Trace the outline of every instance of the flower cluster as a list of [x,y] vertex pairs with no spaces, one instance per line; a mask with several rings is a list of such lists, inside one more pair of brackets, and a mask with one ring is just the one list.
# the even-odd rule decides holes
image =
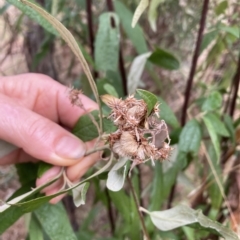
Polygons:
[[[111,110],[109,117],[118,128],[116,132],[110,134],[109,141],[112,151],[120,157],[129,157],[133,162],[133,166],[151,160],[154,164],[154,160],[164,160],[168,158],[172,148],[169,145],[170,141],[167,126],[163,120],[159,121],[159,104],[156,104],[149,116],[147,110],[147,105],[144,100],[139,100],[131,96],[127,97],[125,100],[119,99],[110,95],[103,95],[102,100]],[[167,138],[168,142],[164,142]]]

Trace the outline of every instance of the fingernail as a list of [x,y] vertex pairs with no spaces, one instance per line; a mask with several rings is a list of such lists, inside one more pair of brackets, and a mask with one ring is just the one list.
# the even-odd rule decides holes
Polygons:
[[74,159],[72,160],[76,159],[76,160],[84,156],[86,149],[85,145],[81,142],[81,140],[74,136],[63,136],[57,143],[57,144],[55,148],[55,154],[62,158]]

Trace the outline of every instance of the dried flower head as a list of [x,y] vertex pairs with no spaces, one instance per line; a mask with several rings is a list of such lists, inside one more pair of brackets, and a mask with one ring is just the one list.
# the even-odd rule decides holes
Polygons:
[[[142,100],[136,99],[132,95],[126,98],[125,100],[119,99],[110,95],[102,95],[102,101],[111,108],[110,118],[118,128],[118,130],[109,136],[109,142],[113,152],[120,157],[129,157],[133,162],[133,166],[151,160],[164,160],[168,158],[172,148],[169,146],[170,140],[166,123],[162,120],[158,120],[159,114],[159,104],[157,103],[154,107],[149,117],[147,114],[147,104]],[[168,142],[164,142],[167,138]]]
[[79,95],[83,93],[82,90],[75,89],[72,87],[69,91],[69,98],[72,105],[76,105],[77,106],[82,107],[82,103],[79,97]]

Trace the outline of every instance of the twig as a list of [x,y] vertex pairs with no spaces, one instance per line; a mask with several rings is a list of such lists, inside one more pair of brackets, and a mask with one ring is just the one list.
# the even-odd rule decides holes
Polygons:
[[107,203],[108,216],[110,224],[112,236],[114,235],[115,229],[115,222],[114,218],[113,211],[111,203],[111,199],[109,195],[109,191],[107,187],[105,187],[105,191],[106,195]]
[[[91,55],[94,60],[94,33],[93,29],[92,12],[92,0],[86,0],[86,6],[87,16],[88,26],[89,38],[91,51]],[[94,69],[93,74],[95,81],[96,81],[97,76],[98,78],[98,74]]]
[[109,147],[109,145],[105,145],[100,147],[94,148],[86,152],[84,156],[87,156],[93,153],[104,150],[104,149],[108,149]]
[[136,206],[140,221],[144,235],[146,240],[150,240],[150,238],[146,228],[142,213],[140,210],[140,207],[138,199],[136,193],[134,189],[130,178],[128,174],[127,178],[130,188],[131,192],[133,196],[134,202]]
[[198,57],[199,56],[199,52],[202,40],[203,30],[204,32],[205,23],[207,15],[209,0],[204,0],[201,17],[197,40],[195,49],[194,54],[192,60],[191,70],[190,71],[185,92],[185,99],[183,107],[181,122],[182,127],[183,126],[185,125],[187,109],[189,101],[190,95],[191,90],[194,76],[196,70]]
[[235,108],[236,106],[237,97],[239,88],[240,78],[240,53],[239,53],[237,69],[232,82],[233,90],[233,95],[232,100],[230,106],[229,113],[232,118],[234,115]]

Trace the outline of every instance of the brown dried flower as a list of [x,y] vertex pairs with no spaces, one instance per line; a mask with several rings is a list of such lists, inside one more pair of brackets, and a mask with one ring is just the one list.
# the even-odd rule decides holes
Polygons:
[[[118,130],[109,136],[109,142],[113,152],[120,157],[129,157],[133,162],[133,167],[137,164],[145,162],[149,160],[164,160],[168,158],[172,148],[169,146],[170,140],[166,123],[163,120],[159,121],[159,104],[155,105],[149,117],[147,114],[147,104],[142,100],[135,99],[134,96],[128,96],[125,100],[119,99],[110,95],[102,95],[102,101],[111,108],[110,118],[118,128]],[[165,143],[166,138],[169,142]],[[160,143],[156,143],[160,140]]]

